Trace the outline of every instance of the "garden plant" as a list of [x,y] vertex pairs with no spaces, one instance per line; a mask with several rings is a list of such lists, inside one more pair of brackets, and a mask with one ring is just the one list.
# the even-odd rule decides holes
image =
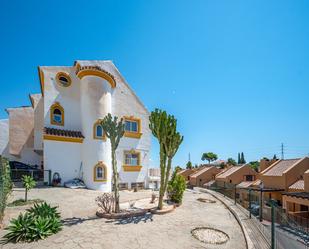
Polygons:
[[58,232],[62,229],[62,224],[60,219],[60,215],[56,207],[52,207],[48,204],[44,202],[40,204],[34,204],[34,207],[27,209],[26,213],[19,215],[17,219],[12,219],[9,226],[5,229],[9,231],[3,238],[2,242],[5,243],[14,242],[12,243],[21,242],[30,242],[39,240],[44,239],[49,236]]
[[12,190],[12,183],[10,173],[10,169],[9,164],[7,159],[1,156],[0,157],[0,225],[1,225],[3,220],[4,214],[5,209],[7,205],[7,201],[10,194]]
[[176,118],[172,115],[167,114],[166,112],[155,108],[155,111],[151,112],[149,119],[150,122],[149,127],[153,134],[157,139],[159,143],[160,149],[160,172],[161,178],[160,185],[159,198],[158,209],[162,211],[163,205],[163,199],[167,189],[167,186],[171,169],[172,160],[176,153],[179,147],[183,140],[183,138],[177,130],[177,122]]
[[184,192],[186,188],[186,183],[185,179],[182,175],[178,175],[176,170],[175,170],[171,179],[168,184],[168,189],[167,189],[170,200],[178,204],[181,204],[182,202]]
[[36,182],[33,178],[33,177],[26,175],[22,176],[23,187],[24,186],[25,188],[25,202],[29,201],[28,200],[28,193],[30,190],[31,189],[35,187],[36,186]]
[[110,113],[102,120],[101,124],[105,133],[107,138],[110,139],[111,147],[112,169],[113,167],[113,185],[115,200],[115,206],[114,211],[117,213],[121,212],[120,211],[119,196],[119,173],[117,168],[116,153],[117,148],[119,144],[120,140],[123,136],[125,131],[125,126],[122,119],[118,120],[117,116],[113,117]]

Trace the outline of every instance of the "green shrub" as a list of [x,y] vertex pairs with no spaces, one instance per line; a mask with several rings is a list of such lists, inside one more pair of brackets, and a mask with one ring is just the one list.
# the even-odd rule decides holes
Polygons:
[[176,203],[179,203],[179,205],[182,201],[183,195],[186,188],[186,183],[185,178],[181,175],[177,175],[177,172],[175,171],[171,179],[168,184],[168,193],[170,200]]
[[45,202],[41,204],[35,204],[33,208],[27,209],[26,214],[20,214],[17,219],[12,219],[9,226],[5,229],[9,231],[3,238],[4,243],[12,242],[14,243],[23,241],[24,242],[30,242],[39,240],[47,237],[60,231],[62,227],[62,224],[60,219],[60,215],[56,207],[52,207]]
[[10,231],[4,236],[4,238],[3,242],[11,242],[26,241],[30,241],[31,237],[31,231],[32,219],[26,212],[24,215],[20,213],[17,219],[11,219],[10,224],[6,229]]
[[27,202],[27,197],[28,191],[36,186],[36,182],[33,178],[33,177],[27,175],[23,175],[22,177],[22,181],[25,188],[25,202]]
[[44,202],[40,204],[39,203],[35,203],[34,206],[28,209],[27,210],[27,211],[32,217],[37,218],[41,217],[46,218],[60,218],[60,214],[61,213],[57,212],[57,207],[52,207],[48,204],[45,202]]
[[10,169],[9,165],[8,160],[0,156],[0,223],[1,225],[4,216],[4,212],[7,205],[7,200],[12,190],[12,183],[10,173]]

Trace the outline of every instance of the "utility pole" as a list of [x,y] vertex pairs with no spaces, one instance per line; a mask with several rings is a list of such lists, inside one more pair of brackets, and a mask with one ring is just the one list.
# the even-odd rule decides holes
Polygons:
[[285,144],[281,143],[281,158],[283,161],[284,157],[284,145]]
[[192,162],[191,161],[191,159],[190,152],[188,156],[188,161]]

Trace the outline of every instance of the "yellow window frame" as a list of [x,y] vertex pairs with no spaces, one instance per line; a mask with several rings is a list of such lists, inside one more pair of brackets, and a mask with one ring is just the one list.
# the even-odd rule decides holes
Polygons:
[[[106,182],[107,180],[107,168],[105,164],[101,161],[100,161],[94,166],[93,175],[93,181],[96,182]],[[103,179],[97,179],[97,168],[100,168],[98,167],[102,167],[104,174]]]
[[138,129],[137,132],[129,131],[125,131],[124,135],[125,137],[134,138],[139,138],[137,139],[141,138],[142,135],[141,130],[141,120],[142,119],[131,116],[124,116],[124,124],[126,121],[137,122]]
[[[60,104],[59,102],[55,102],[50,108],[50,122],[52,125],[63,126],[64,126],[64,109]],[[55,109],[59,109],[61,113],[61,123],[58,123],[54,121],[53,115],[54,115],[53,113]]]

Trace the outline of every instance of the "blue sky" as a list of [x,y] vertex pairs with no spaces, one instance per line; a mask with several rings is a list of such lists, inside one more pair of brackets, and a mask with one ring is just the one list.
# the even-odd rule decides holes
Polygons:
[[[280,154],[280,143],[285,143],[285,157],[299,157],[309,153],[309,17],[309,1],[245,1],[203,1],[90,1],[39,1],[16,1],[2,0],[0,6],[0,25],[1,29],[0,50],[1,89],[0,118],[6,118],[5,108],[29,104],[28,94],[40,91],[37,73],[37,65],[72,65],[76,59],[111,59],[150,111],[159,106],[178,117],[179,129],[185,138],[174,160],[174,164],[185,165],[190,152],[192,163],[201,163],[201,152],[214,151],[220,158],[237,157],[237,153],[243,151],[247,160],[255,160],[265,156],[272,157],[274,153]],[[156,166],[158,162],[158,145],[153,139],[152,165]]]

